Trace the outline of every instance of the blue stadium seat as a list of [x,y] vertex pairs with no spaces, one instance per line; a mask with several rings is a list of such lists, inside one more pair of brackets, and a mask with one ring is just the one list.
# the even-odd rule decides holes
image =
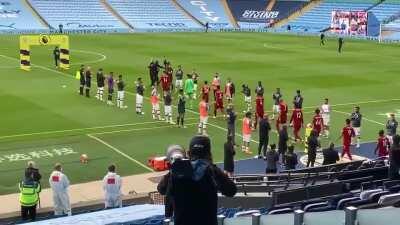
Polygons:
[[48,28],[40,23],[38,19],[34,17],[31,11],[24,6],[19,0],[13,1],[4,1],[0,2],[0,31],[5,31],[28,30],[47,30]]
[[153,1],[145,0],[108,0],[108,3],[131,25],[136,29],[180,29],[201,28],[200,24],[195,22],[181,11],[169,0],[151,0]]
[[59,25],[62,24],[65,30],[117,30],[128,30],[128,28],[124,25],[115,17],[97,0],[84,0],[86,1],[76,0],[29,0],[32,5],[37,11],[53,28],[58,29]]
[[204,24],[208,21],[210,28],[233,28],[233,26],[225,12],[224,8],[221,1],[209,0],[195,1],[181,0],[177,0],[180,6],[181,6],[199,21]]

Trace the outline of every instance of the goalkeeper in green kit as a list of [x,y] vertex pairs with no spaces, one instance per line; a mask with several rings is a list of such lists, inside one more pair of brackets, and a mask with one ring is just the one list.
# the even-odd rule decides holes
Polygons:
[[187,98],[189,101],[189,108],[192,109],[192,104],[194,92],[194,82],[191,74],[188,74],[184,84],[184,93]]

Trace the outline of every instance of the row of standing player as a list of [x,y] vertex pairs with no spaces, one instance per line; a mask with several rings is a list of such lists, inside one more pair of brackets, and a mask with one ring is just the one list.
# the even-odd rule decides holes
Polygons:
[[[208,119],[209,103],[209,94],[212,88],[214,92],[214,118],[216,117],[217,111],[221,111],[225,117],[223,104],[224,94],[229,104],[232,103],[235,92],[235,85],[229,78],[226,84],[224,92],[221,89],[221,80],[217,72],[210,86],[206,80],[201,90],[201,97],[204,103],[200,102],[199,106],[200,114],[199,133],[206,134],[206,127],[207,119],[205,119],[206,113]],[[188,79],[183,83],[183,72],[180,65],[176,73],[178,75],[175,84],[176,90],[179,90],[178,101],[178,112],[177,123],[179,127],[184,127],[184,119],[186,99],[196,99],[197,91],[197,86],[199,75],[193,70],[192,74],[188,74]],[[112,105],[112,100],[115,82],[117,87],[117,107],[122,108],[128,108],[123,104],[125,84],[120,74],[116,81],[112,71],[106,79],[102,69],[99,69],[96,76],[98,89],[97,90],[96,98],[103,101],[103,94],[106,80],[108,85],[108,97],[107,104]],[[318,136],[322,134],[327,137],[329,136],[330,113],[331,109],[327,98],[320,109],[316,109],[311,126],[308,126],[306,130],[306,139],[312,130],[316,130]],[[295,141],[301,141],[299,133],[304,126],[303,114],[302,110],[303,100],[300,90],[298,90],[293,100],[294,107],[289,126],[293,127],[293,132]],[[165,70],[160,81],[163,92],[165,109],[164,107],[166,121],[173,124],[172,117],[172,96],[171,92],[173,88],[171,76]],[[275,119],[275,112],[279,115],[276,121],[276,128],[278,132],[281,127],[287,123],[287,118],[288,108],[283,100],[279,87],[272,97],[274,103],[272,112],[272,119]],[[246,130],[255,130],[260,119],[264,116],[264,89],[260,81],[255,90],[256,96],[256,101],[255,119],[254,123],[247,123],[252,125],[250,129],[242,128],[243,134],[247,137]],[[82,65],[79,72],[80,76],[80,94],[83,95],[84,89],[86,97],[90,97],[91,79],[92,74],[90,66],[86,68]],[[355,134],[351,137],[356,137],[356,147],[360,147],[361,122],[362,118],[360,109],[357,105],[350,117],[351,126]],[[136,83],[136,113],[142,115],[143,97],[145,88],[141,79],[139,77]],[[159,98],[156,85],[153,85],[151,94],[152,112],[153,118],[162,120],[160,115]],[[248,109],[243,112],[251,112],[251,91],[248,85],[242,85],[244,97]],[[244,145],[245,151],[250,151],[248,149],[250,138],[244,138]],[[343,140],[343,144],[346,145],[347,141]],[[344,129],[341,136],[345,136]],[[192,107],[192,103],[190,103],[190,108]],[[246,121],[247,115],[243,121]],[[170,69],[171,70],[170,64],[168,63]]]
[[[100,68],[97,72],[96,75],[97,91],[95,97],[101,101],[104,101],[104,97],[103,99],[106,83],[107,83],[107,105],[114,105],[113,100],[113,95],[116,86],[117,89],[117,107],[123,109],[128,108],[124,104],[125,88],[125,83],[123,80],[122,75],[118,75],[117,79],[114,78],[114,73],[111,71],[107,77],[104,74],[103,69]],[[79,94],[83,96],[90,97],[91,84],[92,80],[92,72],[90,66],[85,67],[84,65],[81,65],[80,69],[77,73],[76,79],[79,79]]]

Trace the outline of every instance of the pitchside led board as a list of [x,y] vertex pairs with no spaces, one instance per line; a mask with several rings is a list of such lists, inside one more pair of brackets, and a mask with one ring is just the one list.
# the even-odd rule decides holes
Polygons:
[[332,11],[331,26],[331,31],[338,34],[349,35],[360,35],[364,36],[367,35],[368,13],[365,11]]
[[31,68],[30,51],[31,46],[58,46],[60,50],[60,68],[65,69],[69,69],[70,58],[69,53],[69,37],[65,35],[24,35],[20,37],[20,68],[29,72]]

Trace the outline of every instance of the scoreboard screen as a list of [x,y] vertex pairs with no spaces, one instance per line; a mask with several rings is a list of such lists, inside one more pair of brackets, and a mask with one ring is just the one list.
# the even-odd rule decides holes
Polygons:
[[368,13],[365,11],[332,11],[331,24],[331,32],[338,33],[336,34],[353,35],[361,35],[366,36],[367,34],[367,29]]

